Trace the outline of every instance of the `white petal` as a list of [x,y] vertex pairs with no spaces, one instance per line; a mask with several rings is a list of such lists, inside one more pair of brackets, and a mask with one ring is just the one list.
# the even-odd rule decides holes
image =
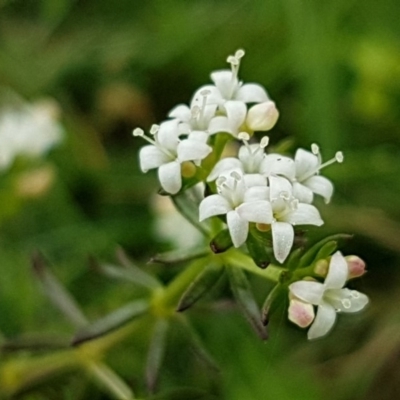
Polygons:
[[308,332],[308,339],[315,339],[321,337],[325,335],[330,331],[334,324],[336,319],[336,313],[334,308],[330,305],[326,303],[321,303],[318,308],[316,316],[314,322]]
[[307,281],[303,280],[301,281],[297,281],[289,285],[289,290],[293,295],[301,300],[315,305],[319,305],[322,301],[322,296],[323,298],[325,288],[323,284],[313,281]]
[[318,167],[320,163],[318,157],[314,154],[301,148],[296,151],[295,157],[296,175],[297,179],[301,182],[307,175],[316,173]]
[[248,103],[257,103],[266,102],[269,98],[265,90],[261,85],[255,84],[246,84],[240,87],[240,88],[236,94],[235,99]]
[[307,187],[303,184],[298,182],[293,182],[293,196],[299,200],[300,201],[298,202],[311,204],[313,200],[313,191]]
[[229,122],[229,119],[225,116],[218,116],[211,119],[208,129],[209,134],[211,135],[216,133],[220,133],[224,132],[229,133],[233,135],[234,131],[231,126]]
[[202,142],[194,140],[186,139],[181,141],[178,145],[177,149],[177,153],[179,161],[182,162],[192,160],[201,160],[205,158],[212,150],[212,148],[206,144]]
[[268,154],[264,159],[261,164],[260,168],[260,172],[266,176],[275,175],[281,175],[288,178],[288,179],[293,180],[295,176],[295,163],[291,158],[279,155],[280,154]]
[[265,177],[260,174],[253,173],[255,174],[245,174],[244,176],[245,186],[249,188],[257,186],[267,186],[267,181]]
[[303,185],[307,186],[313,192],[323,197],[327,203],[329,202],[334,190],[333,185],[330,180],[322,176],[320,176],[316,175],[309,178],[304,181],[303,180]]
[[342,289],[331,289],[326,292],[326,301],[330,304],[339,312],[350,313],[357,312],[361,310],[367,305],[369,301],[368,297],[364,294],[357,291],[346,288]]
[[220,92],[222,96],[225,100],[230,100],[235,90],[231,90],[233,85],[234,89],[238,86],[239,83],[236,77],[232,84],[232,70],[221,70],[219,71],[215,71],[211,73],[211,78]]
[[345,259],[341,253],[338,251],[332,255],[330,262],[328,273],[325,280],[325,286],[329,289],[341,289],[345,285],[347,278],[348,274],[348,270],[347,263]]
[[191,116],[191,112],[190,108],[186,105],[185,104],[182,104],[178,105],[169,112],[168,116],[172,118],[176,118],[183,122],[187,122],[190,120]]
[[246,220],[250,222],[260,223],[267,224],[271,224],[273,220],[273,216],[272,212],[271,205],[268,201],[262,200],[258,200],[256,201],[252,201],[247,203],[243,203],[235,209],[241,217]]
[[224,105],[227,115],[231,129],[235,131],[236,134],[240,127],[244,122],[246,117],[247,109],[245,103],[238,101],[227,101]]
[[283,216],[280,220],[289,223],[293,225],[314,225],[319,226],[323,225],[323,220],[322,220],[318,211],[316,207],[310,204],[299,203],[296,210],[290,212]]
[[178,125],[180,120],[176,119],[165,121],[160,124],[159,129],[157,133],[157,138],[160,144],[167,149],[175,151],[179,141],[178,139],[179,133]]
[[232,241],[235,247],[239,247],[246,241],[248,234],[249,225],[247,221],[241,218],[237,212],[233,210],[227,213],[227,222]]
[[153,145],[148,145],[141,148],[139,154],[140,165],[142,172],[146,172],[151,169],[160,167],[162,165],[171,161],[170,157],[169,157],[157,147]]
[[201,108],[203,104],[203,101],[204,97],[202,93],[206,91],[208,91],[206,104],[209,105],[214,105],[223,104],[224,100],[220,92],[216,86],[212,85],[206,85],[201,87],[195,92],[195,93],[191,101],[190,107],[197,106]]
[[284,222],[274,222],[272,225],[272,233],[274,254],[275,258],[281,263],[286,259],[290,251],[293,244],[294,236],[294,231],[292,225],[288,223]]
[[190,140],[194,140],[205,143],[207,142],[209,136],[207,132],[203,131],[195,130],[188,135],[188,139]]
[[292,191],[292,186],[291,184],[286,178],[274,176],[270,176],[269,178],[270,186],[270,198],[271,200],[275,200],[280,198],[282,193],[286,193],[288,196],[291,195]]
[[208,183],[209,182],[213,181],[219,177],[221,173],[227,172],[234,169],[238,169],[242,170],[242,164],[239,159],[231,157],[221,159],[214,167],[211,172],[207,178]]
[[244,197],[244,201],[247,202],[258,200],[268,200],[269,198],[269,188],[265,186],[253,186],[255,187],[250,187],[245,193]]
[[158,170],[158,175],[160,183],[163,189],[167,192],[172,194],[176,194],[180,190],[182,185],[181,176],[181,164],[177,161],[173,161],[166,164],[160,166]]
[[225,214],[232,210],[232,208],[227,200],[222,196],[218,194],[213,195],[209,196],[202,200],[199,207],[199,220],[202,221],[210,217],[217,215]]

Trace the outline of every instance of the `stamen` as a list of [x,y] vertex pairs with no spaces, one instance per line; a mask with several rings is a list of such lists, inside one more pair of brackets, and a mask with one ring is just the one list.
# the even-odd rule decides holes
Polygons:
[[226,177],[222,176],[221,176],[217,178],[216,183],[217,186],[222,186],[226,181],[227,180]]
[[279,197],[282,199],[287,201],[290,200],[290,193],[287,191],[282,191],[279,193]]
[[269,142],[269,138],[268,136],[265,136],[261,139],[260,144],[260,148],[263,149],[268,146]]
[[235,53],[235,57],[239,60],[241,58],[245,55],[245,51],[242,49],[238,49]]
[[196,119],[200,113],[201,110],[199,106],[196,105],[191,108],[191,112],[192,118]]
[[230,176],[236,180],[236,181],[240,181],[242,177],[237,171],[232,171],[230,174]]
[[144,136],[144,132],[143,129],[139,128],[135,128],[132,133],[134,137],[135,136],[138,137],[142,137]]
[[319,153],[319,146],[317,144],[313,143],[311,146],[311,150],[314,155],[318,155]]
[[246,142],[250,140],[250,135],[246,132],[241,132],[238,134],[238,138],[243,141]]
[[154,135],[158,132],[159,128],[159,125],[155,124],[153,124],[150,129],[150,134]]
[[198,120],[199,123],[201,123],[203,118],[205,109],[207,102],[207,96],[211,94],[211,91],[206,89],[203,89],[200,93],[203,97],[201,106],[199,112],[196,116]]
[[335,154],[335,158],[338,163],[342,163],[344,160],[344,156],[342,152],[340,151],[339,151]]
[[227,57],[227,62],[231,64],[232,75],[231,78],[231,85],[229,95],[231,99],[233,95],[236,88],[235,84],[237,79],[240,65],[240,60],[245,54],[244,50],[240,49],[235,52],[235,55],[231,55]]

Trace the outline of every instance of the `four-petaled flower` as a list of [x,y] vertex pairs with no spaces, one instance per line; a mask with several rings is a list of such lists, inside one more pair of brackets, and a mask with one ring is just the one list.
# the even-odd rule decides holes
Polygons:
[[348,278],[348,267],[345,259],[340,252],[336,252],[331,258],[328,274],[325,279],[324,283],[303,280],[292,283],[289,287],[290,293],[297,298],[304,302],[317,306],[318,308],[316,316],[308,332],[308,339],[314,339],[326,335],[333,326],[336,319],[336,314],[341,312],[350,313],[356,312],[361,310],[368,304],[368,297],[360,292],[346,288],[343,288]]

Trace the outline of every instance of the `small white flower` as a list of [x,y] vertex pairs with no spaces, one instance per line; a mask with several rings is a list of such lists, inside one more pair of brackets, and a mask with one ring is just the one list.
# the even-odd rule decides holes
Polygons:
[[313,205],[301,203],[292,195],[292,188],[290,183],[286,178],[272,176],[269,178],[270,184],[270,198],[274,219],[271,226],[272,232],[274,255],[279,262],[283,263],[289,254],[293,244],[294,238],[294,225],[312,225],[321,226],[323,222],[317,209]]
[[211,92],[209,99],[209,103],[216,103],[219,105],[223,105],[226,101],[235,100],[245,103],[260,103],[268,101],[269,98],[265,90],[261,85],[255,84],[244,84],[238,80],[238,75],[240,64],[240,60],[245,55],[244,51],[240,49],[236,51],[235,55],[232,55],[227,58],[227,62],[231,64],[231,70],[225,70],[215,71],[211,74],[211,78],[215,85],[207,85],[199,89],[194,96],[196,98],[200,92],[200,91],[205,89]]
[[[241,170],[236,170],[224,175],[220,176],[217,181],[217,187],[218,193],[207,197],[200,203],[199,215],[200,221],[213,216],[226,214],[227,223],[234,247],[240,247],[247,239],[249,227],[249,222],[268,224],[272,223],[272,214],[270,202],[266,200],[264,191],[260,192],[259,187],[254,187],[248,188],[245,183]],[[260,189],[267,189],[266,187]]]
[[139,154],[140,164],[142,171],[146,172],[151,169],[158,168],[158,175],[160,183],[163,189],[169,193],[175,194],[180,190],[182,185],[181,168],[181,163],[188,161],[193,161],[196,163],[203,159],[212,151],[211,147],[206,144],[207,135],[200,135],[204,132],[192,132],[187,139],[179,140],[179,119],[174,119],[163,122],[158,128],[153,126],[152,131],[154,135],[154,140],[145,136],[143,131],[139,127],[133,131],[134,136],[141,136],[152,144],[142,147]]
[[334,159],[322,164],[318,146],[315,144],[312,145],[312,153],[303,149],[298,149],[295,155],[295,178],[293,181],[293,193],[301,202],[310,203],[313,201],[313,193],[320,195],[324,198],[326,203],[329,202],[333,192],[333,185],[328,179],[318,174],[321,169],[335,162],[343,162],[343,155],[341,152],[337,152]]
[[294,298],[295,299],[290,299],[290,302],[288,310],[288,319],[292,322],[299,326],[299,327],[304,328],[308,327],[313,321],[315,317],[314,309],[312,305],[309,303],[304,302],[298,299]]
[[330,262],[328,274],[324,283],[312,281],[300,281],[292,283],[289,287],[291,294],[304,302],[318,306],[317,314],[313,323],[308,332],[308,339],[314,339],[326,335],[333,326],[336,319],[336,313],[344,312],[347,313],[357,312],[363,309],[368,303],[368,297],[360,292],[343,288],[346,282],[348,275],[348,267],[345,259],[340,252],[336,252],[332,257]]
[[245,104],[240,101],[226,101],[222,107],[222,111],[227,115],[218,115],[211,119],[209,124],[208,131],[210,135],[222,132],[230,133],[235,137],[237,137],[243,126],[246,118],[247,109]]
[[260,175],[260,179],[261,185],[266,185],[266,181],[260,173],[261,165],[266,156],[264,150],[268,143],[268,136],[263,137],[259,144],[249,144],[248,142],[250,138],[246,132],[241,132],[237,137],[242,140],[244,144],[239,150],[238,154],[238,158],[233,157],[229,157],[219,160],[207,178],[207,181],[211,182],[218,178],[223,173],[235,169],[240,169],[245,174]]

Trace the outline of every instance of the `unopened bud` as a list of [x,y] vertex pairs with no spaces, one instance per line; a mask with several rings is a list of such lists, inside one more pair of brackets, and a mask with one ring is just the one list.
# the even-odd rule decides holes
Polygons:
[[308,327],[313,321],[315,316],[314,309],[312,305],[296,299],[292,299],[289,306],[288,313],[288,317],[290,321],[302,328]]
[[255,105],[249,109],[246,119],[246,124],[251,130],[256,131],[267,131],[273,128],[277,121],[279,116],[279,112],[276,108],[275,103],[271,101],[260,103]]
[[348,267],[348,279],[357,278],[355,277],[360,277],[366,273],[366,267],[365,263],[360,257],[353,255],[349,256],[345,257]]
[[329,264],[328,260],[325,259],[321,259],[316,262],[314,269],[315,274],[322,277],[326,277],[329,269]]

